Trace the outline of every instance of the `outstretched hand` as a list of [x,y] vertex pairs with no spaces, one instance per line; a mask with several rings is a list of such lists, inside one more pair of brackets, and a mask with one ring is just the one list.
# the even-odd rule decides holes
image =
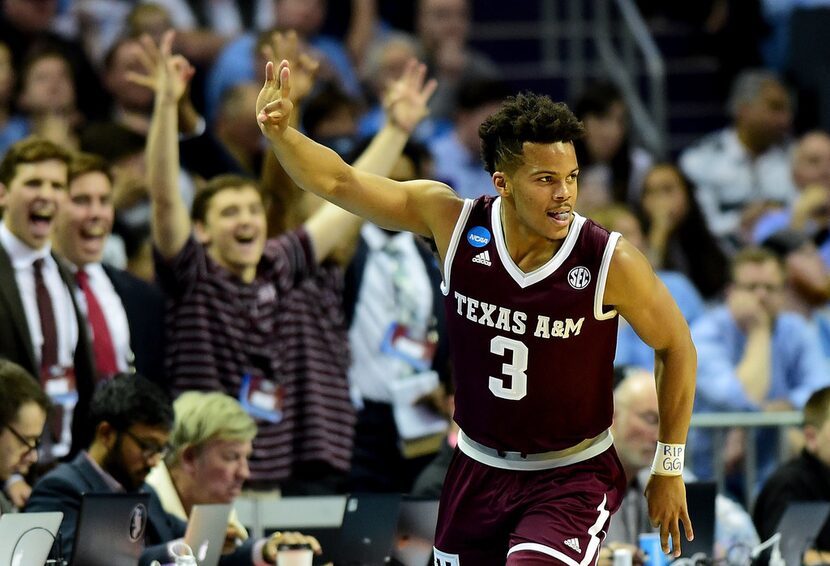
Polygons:
[[265,74],[265,83],[258,96],[256,104],[257,120],[261,130],[266,137],[272,140],[277,137],[281,136],[288,126],[293,107],[290,95],[291,91],[289,62],[283,59],[275,73],[274,63],[270,61],[266,63]]
[[140,37],[139,41],[141,48],[139,60],[144,72],[129,71],[126,75],[127,80],[133,83],[153,90],[156,95],[177,103],[187,91],[190,80],[195,71],[186,58],[181,55],[172,55],[172,49],[174,30],[168,30],[162,37],[158,46],[149,35],[145,34]]
[[687,508],[685,485],[681,476],[664,476],[652,474],[644,491],[648,502],[648,513],[653,526],[659,527],[661,545],[664,553],[670,554],[668,538],[671,534],[672,544],[671,554],[676,558],[681,555],[681,540],[679,526],[682,521],[688,541],[693,540],[694,536],[691,522]]
[[383,106],[387,119],[410,134],[420,121],[428,115],[427,103],[437,87],[437,82],[434,78],[426,81],[427,66],[413,58],[408,60],[401,76],[387,86],[383,99]]

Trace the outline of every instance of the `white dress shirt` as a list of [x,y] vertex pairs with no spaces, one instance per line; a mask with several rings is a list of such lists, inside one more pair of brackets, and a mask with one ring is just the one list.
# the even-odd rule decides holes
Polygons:
[[[408,299],[413,302],[414,319],[409,325],[416,335],[426,334],[433,312],[433,292],[431,282],[412,234],[404,232],[390,235],[374,225],[366,223],[362,230],[362,235],[368,246],[368,250],[365,267],[355,306],[354,319],[349,333],[352,352],[352,363],[348,373],[353,399],[359,404],[359,398],[388,403],[392,400],[391,382],[397,378],[412,374],[416,370],[403,359],[385,353],[380,347],[392,323],[399,322],[400,305],[393,282],[396,269],[404,268],[407,287],[412,291],[407,293]],[[390,250],[395,250],[395,257],[391,257]]]
[[64,367],[74,367],[74,356],[79,336],[78,321],[69,289],[61,278],[57,264],[51,254],[51,246],[48,244],[37,250],[31,248],[11,233],[3,222],[0,226],[0,243],[8,254],[15,272],[15,277],[26,317],[36,361],[40,364],[42,344],[44,340],[41,328],[39,311],[37,303],[33,263],[39,259],[44,259],[43,270],[44,282],[50,294],[55,319],[58,344],[58,363]]
[[681,154],[678,161],[680,167],[696,186],[696,196],[710,228],[716,236],[737,235],[742,212],[747,204],[756,202],[769,201],[790,205],[798,194],[792,180],[791,167],[791,143],[785,143],[771,147],[761,155],[752,156],[739,139],[734,128],[728,128],[706,136]]
[[[115,352],[118,372],[124,372],[129,370],[133,364],[134,358],[130,345],[130,332],[126,313],[123,304],[112,283],[100,263],[87,264],[83,269],[87,272],[90,287],[102,310],[112,341]],[[80,309],[88,319],[88,307],[84,293],[80,288],[76,286],[75,295]],[[79,269],[75,266],[67,263],[70,269],[74,274]],[[90,325],[89,330],[90,337],[94,342],[94,336]]]

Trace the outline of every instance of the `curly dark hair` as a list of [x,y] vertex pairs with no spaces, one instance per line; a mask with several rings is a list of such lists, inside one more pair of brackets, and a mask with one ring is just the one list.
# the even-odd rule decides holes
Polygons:
[[524,142],[542,143],[569,142],[582,138],[584,131],[583,125],[564,103],[553,102],[548,96],[531,93],[523,93],[507,98],[501,109],[487,118],[478,129],[482,144],[482,157],[487,171],[491,174],[498,170],[509,171],[515,170],[521,161]]
[[135,424],[161,427],[172,431],[174,420],[174,412],[171,399],[161,387],[140,374],[129,374],[123,373],[117,375],[97,390],[93,396],[87,417],[90,432],[94,431],[100,423],[106,421],[117,431],[123,431]]

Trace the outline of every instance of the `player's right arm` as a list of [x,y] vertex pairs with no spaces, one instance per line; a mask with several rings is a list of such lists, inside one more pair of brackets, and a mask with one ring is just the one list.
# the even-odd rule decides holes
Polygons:
[[277,74],[271,61],[266,66],[266,79],[257,101],[257,119],[274,152],[286,171],[298,185],[351,212],[387,229],[409,231],[435,239],[442,256],[446,250],[457,218],[464,202],[447,186],[434,181],[411,181],[402,183],[356,169],[348,165],[333,151],[311,140],[288,125],[293,107],[289,97],[290,89],[290,74],[288,62],[282,61]]

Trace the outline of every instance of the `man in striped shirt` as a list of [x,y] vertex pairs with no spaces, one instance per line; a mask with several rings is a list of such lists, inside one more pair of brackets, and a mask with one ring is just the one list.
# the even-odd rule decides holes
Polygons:
[[[235,397],[257,419],[259,431],[251,459],[251,482],[260,487],[280,482],[289,475],[300,431],[295,430],[298,415],[297,382],[283,378],[291,347],[276,323],[278,313],[285,308],[284,296],[316,272],[316,266],[345,240],[357,238],[362,220],[327,202],[299,228],[274,239],[266,239],[265,203],[255,181],[235,176],[217,176],[196,196],[190,216],[177,188],[178,150],[176,105],[192,73],[186,59],[170,55],[171,36],[167,35],[159,49],[149,41],[143,45],[153,65],[146,75],[133,78],[156,91],[156,97],[147,150],[149,184],[152,201],[152,229],[158,279],[169,296],[167,369],[175,392],[191,389],[223,391]],[[381,174],[393,166],[408,137],[408,130],[391,120],[360,159],[361,167]],[[426,99],[435,87],[423,82],[424,69],[416,66],[409,85],[414,96],[405,101],[410,114],[423,116]]]

